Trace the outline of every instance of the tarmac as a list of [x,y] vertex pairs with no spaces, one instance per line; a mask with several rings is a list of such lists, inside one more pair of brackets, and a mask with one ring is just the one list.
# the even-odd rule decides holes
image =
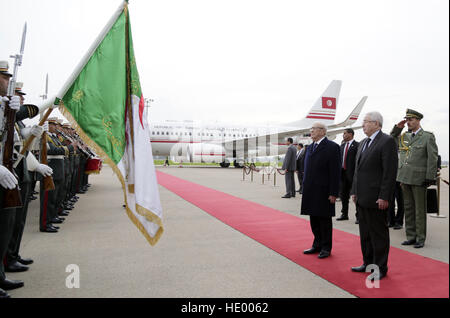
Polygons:
[[[25,287],[8,292],[13,298],[113,298],[117,297],[150,298],[353,298],[356,297],[223,223],[159,185],[163,214],[164,233],[159,241],[153,248],[128,218],[123,207],[123,193],[119,182],[108,166],[104,166],[100,175],[90,175],[89,181],[92,185],[86,194],[79,194],[80,198],[58,233],[39,233],[39,199],[30,203],[20,255],[34,259],[34,263],[27,272],[6,274],[9,279],[19,279],[25,281]],[[243,181],[243,170],[234,168],[170,167],[158,166],[158,170],[199,184],[303,218],[299,213],[301,196],[289,199],[282,199],[285,189],[283,176],[277,174],[275,187],[273,176],[262,185],[262,175],[256,173],[252,183],[248,174]],[[390,230],[391,246],[444,262],[449,264],[449,226],[448,185],[442,182],[440,212],[445,218],[428,217],[427,240],[424,248],[420,249],[400,245],[405,239],[405,230]],[[355,208],[351,202],[348,221],[333,221],[333,228],[358,235],[359,229],[355,222]],[[67,269],[72,263],[79,267],[79,288],[68,288],[66,283],[73,273]],[[442,178],[448,181],[448,169],[442,169]],[[341,203],[336,202],[336,216],[340,215]]]

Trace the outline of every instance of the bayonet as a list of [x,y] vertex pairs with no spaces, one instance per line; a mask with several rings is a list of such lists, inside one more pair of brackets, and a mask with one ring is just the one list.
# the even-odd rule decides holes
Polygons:
[[21,66],[22,62],[23,53],[24,53],[26,35],[27,31],[27,24],[26,21],[23,29],[22,38],[21,42],[20,53],[15,55],[11,55],[10,57],[15,59],[13,75],[11,79],[10,80],[8,88],[8,96],[14,96],[15,92],[15,88],[16,84],[18,67]]
[[43,100],[46,100],[48,96],[48,74],[47,72],[46,77],[45,91],[44,95],[40,95],[40,98],[41,96]]

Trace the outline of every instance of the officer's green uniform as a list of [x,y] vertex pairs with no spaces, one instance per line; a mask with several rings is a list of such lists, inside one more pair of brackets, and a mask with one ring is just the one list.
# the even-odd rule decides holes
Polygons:
[[[398,139],[399,151],[399,161],[397,177],[397,181],[401,183],[404,196],[405,222],[406,234],[408,240],[414,240],[418,243],[424,243],[426,238],[426,211],[427,207],[426,196],[427,182],[436,179],[437,173],[438,148],[433,133],[424,131],[421,127],[414,137],[412,132],[405,132],[400,136],[402,129],[395,125],[390,135]],[[422,120],[423,115],[408,108],[405,118],[415,117]]]

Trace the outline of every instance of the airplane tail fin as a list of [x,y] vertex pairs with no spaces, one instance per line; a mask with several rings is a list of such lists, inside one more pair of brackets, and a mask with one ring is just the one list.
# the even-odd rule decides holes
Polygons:
[[286,126],[290,126],[294,127],[311,124],[314,122],[318,121],[322,122],[326,125],[332,124],[334,122],[342,81],[340,80],[333,80],[312,107],[304,119],[286,124]]

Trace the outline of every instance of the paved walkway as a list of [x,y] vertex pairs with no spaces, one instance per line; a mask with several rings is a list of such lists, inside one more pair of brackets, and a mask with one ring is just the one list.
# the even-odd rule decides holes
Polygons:
[[[123,194],[119,183],[109,167],[105,166],[101,174],[90,177],[91,187],[87,194],[82,195],[75,208],[67,218],[59,233],[39,233],[38,228],[38,200],[31,202],[23,242],[21,255],[35,260],[29,271],[22,273],[8,273],[8,278],[25,280],[25,287],[10,292],[12,297],[227,297],[283,297],[292,298],[313,297],[350,298],[355,297],[341,289],[231,228],[162,187],[159,188],[164,212],[165,233],[155,247],[151,247],[128,218],[122,207]],[[255,202],[298,216],[301,198],[289,199],[280,199],[284,192],[284,179],[278,175],[277,188],[268,183],[261,185],[261,176],[255,177],[254,182],[242,181],[242,169],[157,167],[164,172]],[[425,249],[400,246],[405,237],[404,230],[391,230],[391,245],[448,263],[449,257],[448,186],[442,185],[441,211],[448,217],[444,219],[428,218],[428,236]],[[70,289],[66,287],[66,266],[76,264],[80,270],[80,289]],[[358,235],[358,227],[354,223],[354,212],[350,212],[351,220],[342,222],[334,221],[334,227]],[[337,211],[341,208],[338,202]]]

